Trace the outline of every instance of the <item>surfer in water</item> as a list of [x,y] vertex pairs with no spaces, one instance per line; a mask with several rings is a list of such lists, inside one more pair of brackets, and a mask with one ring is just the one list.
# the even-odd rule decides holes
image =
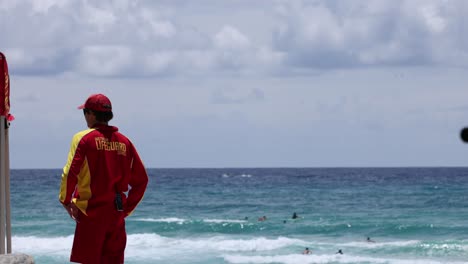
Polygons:
[[311,253],[311,252],[308,247],[306,247],[302,254],[307,254],[307,255]]
[[370,236],[369,238],[368,236],[366,241],[370,243],[375,243],[375,241],[371,239],[370,240]]
[[299,217],[295,211],[292,216],[292,219],[298,219]]

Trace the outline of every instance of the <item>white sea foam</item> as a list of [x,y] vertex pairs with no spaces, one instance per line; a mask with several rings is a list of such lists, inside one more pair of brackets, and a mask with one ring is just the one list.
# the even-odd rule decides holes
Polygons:
[[12,236],[12,248],[14,252],[18,252],[27,253],[33,255],[59,255],[68,256],[73,242],[73,236],[59,237],[49,237],[51,238],[44,237],[40,237],[30,236],[22,237]]
[[277,250],[277,249],[293,245],[304,245],[305,241],[297,239],[292,239],[284,237],[280,237],[275,239],[269,239],[261,237],[260,238],[240,239],[233,239],[228,237],[220,236],[202,238],[192,239],[168,238],[153,234],[136,234],[132,235],[129,235],[129,245],[135,244],[133,245],[143,248],[149,245],[158,247],[177,248],[178,252],[180,250],[195,249],[203,251],[207,250],[210,251],[223,251],[240,252],[249,251],[247,252]]
[[291,254],[286,255],[251,256],[239,255],[224,255],[223,259],[229,263],[237,264],[248,263],[253,264],[270,263],[293,264],[326,263],[359,263],[392,264],[461,264],[465,262],[457,262],[437,261],[425,259],[400,259],[378,258],[366,257],[347,255],[313,255]]
[[207,258],[211,256],[212,258],[221,257],[222,254],[230,252],[236,252],[241,254],[245,253],[249,254],[257,252],[265,252],[277,250],[287,246],[304,244],[304,241],[295,239],[284,238],[282,237],[275,239],[258,238],[252,239],[234,239],[227,237],[221,236],[201,238],[185,239],[164,237],[154,234],[135,234],[129,236],[127,246],[126,255],[130,258],[140,258],[166,260],[177,259],[181,259],[181,251],[185,256],[189,256],[193,259]]
[[237,177],[247,178],[251,178],[253,176],[250,174],[246,174],[234,175],[230,175],[225,173],[223,174],[222,175],[223,178],[228,178],[232,176]]
[[150,222],[157,222],[172,223],[176,223],[181,224],[187,222],[189,222],[189,220],[178,218],[162,218],[158,219],[152,218],[138,218],[134,219],[129,219],[125,221],[133,221]]
[[245,220],[238,220],[222,219],[204,219],[203,222],[210,223],[247,223],[247,221]]
[[[157,219],[153,218],[138,218],[134,219],[131,219],[126,221],[131,221],[152,222],[172,223],[176,223],[180,224],[192,222],[192,220],[183,219],[179,218],[161,218]],[[244,220],[230,219],[203,219],[202,221],[206,223],[246,223],[249,221]]]
[[468,245],[464,244],[465,245],[457,244],[453,244],[447,243],[439,244],[421,243],[420,246],[422,248],[430,249],[443,250],[451,250],[468,251]]
[[[129,234],[127,241],[127,255],[134,256],[142,256],[149,255],[154,256],[155,252],[161,253],[164,252],[178,254],[182,251],[193,251],[194,253],[211,252],[254,252],[275,250],[292,245],[301,245],[305,243],[303,240],[280,237],[275,239],[259,238],[234,239],[229,237],[220,236],[201,238],[172,238],[160,236],[156,234]],[[46,255],[54,254],[65,255],[69,255],[73,240],[73,236],[61,237],[42,237],[28,236],[26,237],[13,237],[13,242],[15,251],[20,252],[26,252],[31,254]]]
[[345,247],[350,247],[369,248],[376,248],[393,246],[394,247],[403,247],[408,246],[417,245],[421,243],[421,241],[417,240],[409,240],[407,241],[397,241],[377,242],[369,242],[363,241],[365,242],[352,242],[340,244],[341,246]]
[[[190,263],[190,259],[197,260],[222,258],[229,263],[283,263],[287,264],[304,263],[375,263],[398,264],[438,264],[445,263],[460,264],[464,262],[439,261],[428,259],[404,259],[376,258],[368,256],[355,256],[345,250],[345,255],[329,255],[319,254],[321,247],[329,249],[332,245],[334,249],[346,244],[318,243],[312,243],[308,241],[283,237],[274,238],[250,237],[241,238],[228,236],[198,237],[194,238],[166,237],[151,233],[129,234],[127,241],[126,258],[136,260],[141,260],[145,263],[156,261],[164,262],[177,259],[185,259],[182,263]],[[31,236],[21,237],[13,236],[13,251],[30,254],[36,257],[40,256],[57,257],[63,260],[68,259],[74,236],[54,237],[39,237]],[[383,245],[406,246],[420,243],[418,241],[396,241],[398,242],[375,243],[345,243],[351,247],[365,247],[375,245]],[[292,250],[303,249],[304,245],[311,245],[314,253],[310,255],[294,254],[287,254]],[[183,257],[180,252],[184,252]]]

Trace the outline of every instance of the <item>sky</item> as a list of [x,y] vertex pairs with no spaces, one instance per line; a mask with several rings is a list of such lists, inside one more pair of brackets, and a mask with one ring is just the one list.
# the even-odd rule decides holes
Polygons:
[[82,112],[76,109],[92,93],[103,93],[111,99],[115,118],[110,122],[133,141],[148,168],[246,167],[371,167],[468,166],[468,146],[460,141],[460,130],[468,124],[468,1],[462,0],[283,0],[141,0],[72,0],[0,0],[0,50],[7,57],[11,82],[11,113],[16,117],[9,130],[11,168],[61,168],[65,165],[72,135],[86,127]]

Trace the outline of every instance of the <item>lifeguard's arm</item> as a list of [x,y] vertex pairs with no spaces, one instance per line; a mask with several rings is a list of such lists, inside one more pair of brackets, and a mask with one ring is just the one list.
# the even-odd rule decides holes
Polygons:
[[73,137],[68,155],[67,164],[64,166],[62,176],[60,187],[59,200],[63,205],[68,206],[71,202],[72,196],[75,191],[77,183],[77,176],[85,159],[84,150],[85,147],[83,142],[81,140],[84,134],[83,132],[79,132]]
[[140,158],[135,148],[131,144],[133,153],[133,158],[131,170],[131,175],[129,183],[131,189],[128,194],[125,210],[125,215],[130,215],[134,210],[138,204],[142,199],[148,183],[148,176],[145,168],[143,163]]

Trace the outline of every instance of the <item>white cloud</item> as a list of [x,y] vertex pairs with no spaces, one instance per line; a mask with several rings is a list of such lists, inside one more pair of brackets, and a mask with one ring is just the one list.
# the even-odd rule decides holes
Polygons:
[[[65,2],[59,4],[53,1],[35,2],[31,1],[24,1],[18,6],[2,5],[6,10],[0,11],[0,17],[5,21],[6,41],[0,43],[0,49],[11,52],[11,63],[15,74],[59,74],[70,73],[95,76],[117,77],[122,76],[158,76],[168,74],[207,74],[208,70],[234,71],[241,70],[256,64],[253,60],[262,57],[263,61],[272,60],[264,50],[260,56],[256,56],[256,48],[245,34],[233,26],[225,26],[218,32],[211,36],[187,25],[178,25],[176,14],[159,9],[157,5],[147,5],[139,1],[105,1],[99,2],[87,1]],[[34,42],[25,42],[24,39],[34,36]]]
[[87,23],[93,28],[95,28],[98,33],[103,33],[109,30],[109,28],[113,26],[116,22],[117,18],[112,9],[111,10],[107,9],[103,9],[89,5],[84,5],[83,10],[83,15],[82,19]]
[[0,9],[3,10],[10,10],[19,3],[17,2],[19,1],[13,1],[1,0],[0,3]]
[[261,65],[261,68],[269,69],[273,69],[278,67],[283,62],[284,58],[284,53],[273,50],[269,47],[260,47],[256,50],[256,54],[254,55],[257,57],[253,60],[255,61]]
[[216,61],[214,53],[208,50],[191,50],[184,52],[181,61],[181,67],[186,68],[188,72],[193,72],[193,70],[198,71],[196,70],[205,71],[210,70],[215,68]]
[[67,4],[67,1],[59,0],[37,0],[32,2],[33,7],[33,11],[41,13],[47,13],[47,12],[50,8],[57,7],[62,7]]
[[443,43],[444,53],[457,53],[461,51],[452,49],[457,46],[458,37],[449,26],[458,26],[460,30],[463,22],[459,20],[463,15],[457,9],[466,10],[466,6],[462,0],[450,0],[416,1],[409,0],[389,1],[373,1],[368,5],[361,1],[300,1],[284,2],[278,10],[279,23],[274,35],[274,46],[288,55],[288,61],[292,66],[318,68],[326,67],[337,68],[374,65],[378,66],[389,65],[439,65],[443,64],[455,66],[449,60],[436,56]]
[[[71,73],[118,77],[124,72],[129,77],[192,74],[209,74],[213,71],[241,74],[287,74],[325,69],[396,65],[467,66],[468,48],[467,23],[464,18],[468,6],[461,0],[421,0],[329,1],[280,1],[265,10],[258,10],[264,17],[269,16],[272,21],[253,31],[246,27],[246,22],[236,24],[232,19],[227,23],[211,23],[212,31],[202,29],[194,23],[198,18],[196,14],[177,13],[181,11],[188,12],[194,8],[190,2],[179,2],[188,10],[178,8],[164,2],[126,1],[85,1],[24,0],[13,3],[0,1],[0,28],[4,32],[0,46],[0,50],[12,50],[13,70],[19,74],[56,74]],[[226,8],[219,4],[214,6],[219,12],[228,12],[231,5],[241,11],[242,4],[233,2],[226,2]],[[90,47],[126,47],[107,52]],[[271,35],[271,41],[267,38],[262,42],[256,37],[261,30],[263,35]],[[255,15],[252,11],[250,18],[254,24]],[[113,51],[116,58],[109,59]],[[259,8],[263,5],[255,5],[250,8]],[[117,65],[109,65],[110,60]],[[126,67],[121,63],[130,63]]]
[[131,68],[134,63],[131,49],[124,46],[87,46],[82,49],[77,62],[77,66],[80,71],[90,75],[101,76],[109,76],[122,75],[124,76],[130,73]]
[[144,61],[145,69],[145,73],[150,75],[155,74],[160,74],[168,71],[172,63],[173,64],[176,60],[177,54],[176,54],[172,52],[155,52],[155,53],[148,55],[150,56],[145,56]]
[[72,68],[71,64],[76,57],[66,51],[57,49],[37,48],[22,49],[16,48],[8,48],[3,51],[7,57],[8,62],[10,66],[10,74],[39,75],[46,74],[44,75],[56,74],[67,71]]
[[154,36],[159,37],[169,38],[174,36],[177,32],[176,28],[175,27],[171,21],[163,20],[162,20],[158,18],[156,13],[151,10],[145,8],[141,10],[141,19],[150,26],[151,29],[149,33],[153,34]]
[[214,44],[216,48],[224,50],[240,50],[249,48],[250,43],[249,39],[237,29],[231,26],[224,26],[221,31],[217,33],[214,37]]
[[28,56],[24,50],[20,49],[11,48],[4,51],[8,55],[7,59],[8,59],[9,64],[15,65],[17,67],[27,67],[33,65],[34,61],[34,59],[32,56]]
[[424,18],[425,23],[426,23],[429,30],[435,34],[440,33],[442,33],[446,28],[447,24],[446,20],[442,15],[441,17],[440,11],[436,6],[432,5],[433,6],[428,6],[424,7],[420,10],[422,18]]

